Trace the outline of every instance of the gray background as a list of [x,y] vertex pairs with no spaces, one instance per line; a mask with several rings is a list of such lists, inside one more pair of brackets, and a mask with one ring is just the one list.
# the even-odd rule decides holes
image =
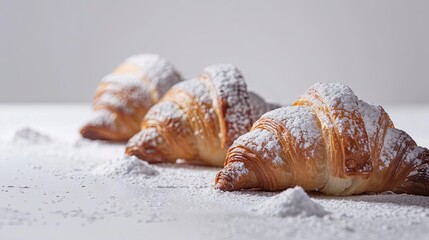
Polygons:
[[195,77],[204,66],[213,63],[230,62],[239,66],[247,80],[250,89],[255,90],[265,97],[283,103],[290,103],[315,82],[338,81],[349,84],[362,99],[381,104],[429,104],[429,1],[236,1],[87,1],[30,1],[0,0],[0,102],[90,102],[96,86],[100,79],[109,72],[126,57],[134,54],[148,52],[159,53],[172,61],[185,77]]

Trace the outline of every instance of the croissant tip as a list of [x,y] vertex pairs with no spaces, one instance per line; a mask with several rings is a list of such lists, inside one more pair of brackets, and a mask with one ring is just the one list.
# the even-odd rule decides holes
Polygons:
[[101,137],[98,133],[97,129],[93,126],[89,125],[85,125],[80,129],[80,133],[82,136],[83,137],[88,139],[95,140],[100,139]]
[[89,124],[87,124],[80,129],[80,133],[82,137],[92,140],[101,140],[112,141],[116,141],[120,142],[128,140],[129,139],[123,136],[122,136],[116,132],[114,132],[109,129],[105,127],[96,126]]
[[232,191],[234,190],[231,185],[227,184],[223,181],[221,180],[219,181],[215,184],[214,189],[224,191]]
[[143,149],[138,145],[128,145],[125,150],[125,154],[129,156],[134,156],[141,160],[145,161],[152,164],[160,163],[165,162],[158,158],[153,156],[151,156],[145,153]]
[[125,154],[131,156],[135,156],[139,158],[141,158],[141,154],[137,147],[135,146],[127,146],[125,149]]
[[235,182],[234,180],[230,175],[226,174],[221,170],[217,175],[215,180],[215,184],[214,189],[220,190],[223,191],[232,191],[237,190],[233,187],[235,186]]

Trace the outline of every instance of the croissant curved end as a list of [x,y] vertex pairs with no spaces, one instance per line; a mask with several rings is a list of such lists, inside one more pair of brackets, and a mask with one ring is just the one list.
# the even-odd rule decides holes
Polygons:
[[87,124],[80,129],[80,134],[85,138],[93,140],[98,140],[119,141],[124,141],[128,140],[129,137],[121,134],[116,131],[111,130],[109,127],[100,126],[89,124]]
[[214,188],[224,191],[235,191],[243,189],[256,188],[257,186],[255,175],[252,170],[247,168],[243,162],[239,161],[234,161],[228,163],[223,169],[218,172],[215,179],[215,184]]
[[415,170],[411,172],[407,178],[401,183],[399,185],[394,191],[398,193],[405,193],[418,195],[429,196],[429,149],[423,148],[422,153],[418,156],[419,160]]
[[129,141],[125,149],[125,153],[130,156],[135,156],[140,159],[146,161],[150,163],[156,163],[165,162],[162,151],[162,144],[163,140],[162,136],[158,134],[155,128],[149,128],[141,131],[132,137]]
[[218,173],[217,174],[215,180],[215,184],[214,188],[217,189],[224,191],[231,191],[240,190],[236,188],[235,187],[235,181],[227,174],[223,171],[223,169]]
[[98,140],[119,141],[127,141],[132,135],[128,134],[120,129],[117,125],[117,117],[115,113],[107,109],[100,109],[95,111],[90,119],[80,130],[80,134],[85,138],[93,140]]
[[91,125],[88,124],[84,126],[80,129],[80,134],[85,138],[91,139],[92,140],[101,139],[103,134],[100,134],[99,127],[98,127]]

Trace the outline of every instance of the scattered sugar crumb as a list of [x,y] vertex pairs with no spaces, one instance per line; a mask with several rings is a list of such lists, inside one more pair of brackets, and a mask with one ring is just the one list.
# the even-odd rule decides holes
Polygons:
[[93,170],[93,174],[99,176],[104,176],[112,178],[118,178],[126,176],[134,177],[135,176],[144,176],[148,177],[155,176],[160,173],[146,162],[141,160],[140,160],[134,156],[124,156],[124,157],[113,159],[99,166]]
[[319,204],[313,201],[301,187],[297,186],[297,187],[288,189],[276,195],[271,197],[267,200],[258,206],[258,208],[253,210],[262,215],[274,217],[282,217],[280,218],[299,216],[305,217],[314,216],[321,217],[329,213]]

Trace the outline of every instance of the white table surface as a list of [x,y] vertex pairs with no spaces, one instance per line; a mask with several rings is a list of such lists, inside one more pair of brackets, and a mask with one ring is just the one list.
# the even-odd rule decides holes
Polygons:
[[[123,151],[123,145],[80,140],[78,129],[90,114],[89,105],[0,105],[0,239],[282,239],[429,239],[429,198],[407,195],[385,194],[347,197],[330,197],[311,193],[312,198],[332,214],[324,218],[308,217],[271,218],[258,215],[252,209],[274,193],[252,192],[223,193],[213,190],[213,180],[218,168],[163,165],[155,166],[160,172],[159,176],[132,184],[127,179],[111,179],[94,175],[90,170],[107,161],[120,157]],[[429,146],[429,106],[409,107],[386,107],[396,126],[408,132],[420,146]],[[46,143],[28,143],[13,141],[16,131],[26,127],[50,136],[54,142]]]

